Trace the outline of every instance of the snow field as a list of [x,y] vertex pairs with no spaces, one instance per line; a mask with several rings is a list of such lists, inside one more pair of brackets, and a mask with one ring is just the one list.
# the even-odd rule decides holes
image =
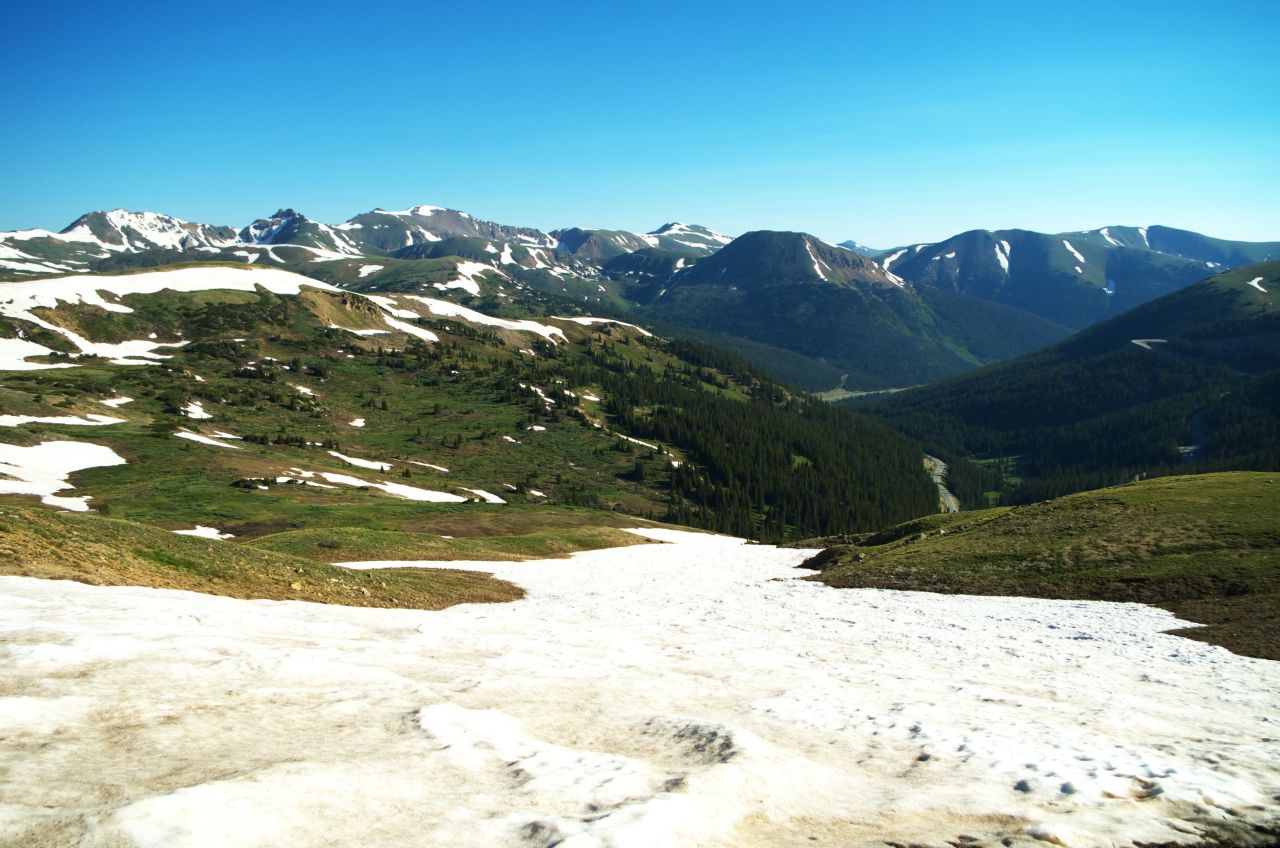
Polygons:
[[[130,307],[103,297],[104,292],[116,299],[131,294],[155,293],[167,289],[184,292],[218,289],[252,291],[259,285],[276,294],[298,294],[303,286],[336,291],[332,286],[297,274],[273,269],[256,269],[201,267],[112,276],[86,275],[0,284],[0,315],[35,324],[69,339],[81,353],[106,357],[115,364],[137,365],[168,357],[156,352],[158,348],[181,346],[183,341],[161,343],[154,340],[131,340],[118,343],[96,343],[31,313],[37,307],[56,308],[59,302],[71,304],[83,303],[118,313],[133,312]],[[25,357],[49,354],[50,350],[21,338],[0,342],[0,369],[15,370],[72,366],[63,364],[45,365],[26,363]]]
[[807,553],[659,529],[643,534],[671,541],[526,563],[420,563],[490,571],[529,590],[525,600],[503,605],[466,605],[435,613],[228,599],[170,591],[0,577],[5,652],[0,663],[0,707],[7,733],[0,737],[0,835],[33,838],[54,831],[84,846],[332,845],[583,846],[883,844],[887,841],[943,844],[965,834],[986,843],[1107,845],[1190,839],[1205,821],[1230,830],[1277,815],[1270,799],[1280,781],[1278,666],[1158,632],[1179,623],[1166,611],[1133,605],[832,589],[791,579]]

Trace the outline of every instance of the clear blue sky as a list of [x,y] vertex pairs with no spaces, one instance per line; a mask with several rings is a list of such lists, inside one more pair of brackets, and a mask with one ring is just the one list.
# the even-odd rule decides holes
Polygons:
[[328,223],[377,207],[441,204],[499,221],[548,229],[574,225],[649,230],[669,220],[699,222],[731,234],[759,228],[806,230],[832,241],[851,238],[876,246],[934,240],[971,228],[1083,229],[1109,224],[1168,224],[1233,238],[1280,240],[1280,65],[1274,57],[1280,10],[1275,0],[1196,2],[730,2],[333,2],[244,4],[109,3],[7,4],[0,79],[6,126],[0,137],[0,228],[62,227],[84,210],[124,207],[237,226],[287,205]]

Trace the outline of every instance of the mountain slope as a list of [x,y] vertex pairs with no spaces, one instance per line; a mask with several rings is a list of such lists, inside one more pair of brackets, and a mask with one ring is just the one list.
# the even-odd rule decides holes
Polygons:
[[1044,350],[933,385],[882,398],[856,402],[945,455],[979,457],[1004,473],[970,481],[965,499],[971,506],[981,502],[982,489],[1003,490],[1006,500],[1022,502],[1123,481],[1137,475],[1180,471],[1280,468],[1280,261],[1239,268],[1207,279],[1082,332]]
[[641,313],[664,323],[735,336],[795,352],[848,374],[845,384],[850,388],[878,388],[911,385],[969,369],[996,358],[1008,357],[1061,337],[1066,331],[1040,318],[962,296],[914,290],[870,259],[804,234],[761,231],[743,235],[713,255],[677,271],[649,295]]
[[1273,518],[1280,513],[1280,488],[1272,474],[1235,472],[1165,478],[1083,493],[1012,510],[1005,508],[923,519],[823,552],[811,563],[822,570],[817,579],[834,587],[866,587],[947,593],[1119,601],[1158,604],[1180,616],[1211,625],[1178,631],[1179,635],[1223,645],[1238,653],[1277,660],[1280,654],[1280,527]]
[[[538,521],[555,521],[555,508],[585,507],[777,539],[869,527],[928,511],[932,501],[918,446],[878,422],[793,395],[731,355],[701,345],[665,341],[609,319],[577,314],[558,318],[535,314],[539,293],[524,289],[506,316],[489,314],[429,295],[388,292],[357,295],[287,271],[249,266],[190,266],[158,271],[0,283],[0,370],[7,371],[0,399],[0,491],[37,495],[50,505],[110,512],[111,516],[170,529],[206,526],[244,541],[283,531],[348,527],[418,533],[430,524],[476,532],[492,509],[510,523],[532,508]],[[725,433],[734,433],[733,450],[725,453]],[[67,473],[50,477],[46,461]]]

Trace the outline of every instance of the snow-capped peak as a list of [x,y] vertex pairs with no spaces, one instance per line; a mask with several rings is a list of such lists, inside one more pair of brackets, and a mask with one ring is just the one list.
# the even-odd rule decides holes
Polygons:
[[92,212],[80,217],[55,237],[65,241],[94,243],[107,250],[133,252],[155,248],[183,249],[226,246],[236,242],[230,229],[194,223],[176,217],[148,211],[136,212],[118,208],[113,210]]

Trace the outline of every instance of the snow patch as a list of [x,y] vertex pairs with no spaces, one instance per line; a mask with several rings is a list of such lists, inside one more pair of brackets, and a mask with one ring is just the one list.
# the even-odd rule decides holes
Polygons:
[[205,436],[201,434],[185,430],[179,430],[173,434],[179,438],[211,446],[233,449],[240,449],[240,446],[230,444]]
[[40,416],[0,415],[0,427],[12,427],[32,423],[62,425],[75,425],[98,426],[124,423],[125,420],[104,415],[90,413],[86,417],[74,416]]
[[198,525],[191,529],[179,530],[171,531],[178,535],[182,535],[191,536],[213,540],[228,540],[234,538],[233,534],[220,532],[217,528],[202,525]]
[[555,320],[569,321],[575,323],[586,326],[592,326],[598,324],[613,324],[630,328],[635,330],[647,337],[654,337],[651,332],[637,325],[610,318],[583,316],[565,317],[557,316],[553,316]]
[[1068,240],[1064,239],[1063,238],[1062,243],[1069,252],[1082,264],[1086,264],[1086,260],[1080,252],[1076,250]]
[[467,498],[449,493],[429,490],[403,484],[383,481],[369,481],[347,475],[328,472],[317,472],[322,478],[331,483],[359,488],[364,487],[378,489],[389,494],[414,501],[442,503],[466,503]]
[[0,476],[10,479],[0,479],[0,494],[26,494],[40,496],[42,503],[74,511],[87,511],[89,496],[69,497],[55,495],[60,491],[73,488],[67,480],[72,473],[89,468],[113,466],[126,464],[126,460],[109,447],[92,443],[73,441],[46,441],[33,446],[22,446],[0,443]]
[[463,491],[470,492],[479,497],[486,503],[491,504],[506,504],[507,502],[500,497],[484,490],[461,487]]
[[201,402],[195,401],[191,401],[180,409],[184,416],[197,420],[204,420],[214,418],[211,414],[205,411]]
[[527,319],[504,319],[487,315],[452,302],[412,295],[405,298],[425,305],[430,313],[438,316],[459,318],[470,323],[486,326],[492,326],[512,330],[536,333],[554,344],[565,340],[564,331],[559,328]]
[[336,451],[330,450],[328,454],[350,465],[373,470],[388,471],[392,470],[392,465],[388,463],[368,460],[347,456]]

